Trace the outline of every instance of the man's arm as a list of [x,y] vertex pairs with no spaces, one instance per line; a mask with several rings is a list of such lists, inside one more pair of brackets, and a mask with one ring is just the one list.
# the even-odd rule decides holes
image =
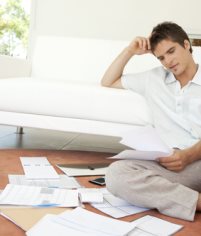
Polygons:
[[105,73],[101,81],[102,86],[118,88],[123,88],[121,82],[121,77],[124,69],[129,60],[135,55],[141,55],[150,52],[150,46],[149,39],[147,38],[141,37],[137,37],[131,42],[129,46],[124,49],[120,54],[109,67]]
[[172,156],[167,157],[163,157],[159,158],[159,163],[166,168],[173,171],[179,171],[183,170],[186,166],[193,162],[198,161],[196,160],[201,160],[201,141],[189,148],[181,150],[175,150],[175,151]]

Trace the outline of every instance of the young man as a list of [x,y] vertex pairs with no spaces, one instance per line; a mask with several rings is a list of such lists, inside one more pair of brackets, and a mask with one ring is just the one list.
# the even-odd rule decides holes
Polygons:
[[[123,160],[117,161],[110,165],[109,169],[106,175],[106,181],[107,187],[113,194],[122,198],[135,205],[150,208],[156,208],[162,213],[171,216],[192,221],[194,217],[196,210],[201,211],[201,112],[201,68],[193,61],[191,44],[186,33],[179,25],[169,22],[165,22],[158,25],[154,28],[149,38],[139,37],[135,38],[122,52],[111,65],[106,72],[102,80],[102,85],[109,87],[130,89],[143,95],[146,99],[153,113],[154,126],[168,145],[175,150],[172,156],[166,157],[159,157],[157,161]],[[146,53],[151,53],[160,60],[163,67],[158,67],[146,72],[129,75],[123,75],[124,68],[130,58],[136,55],[141,55]]]

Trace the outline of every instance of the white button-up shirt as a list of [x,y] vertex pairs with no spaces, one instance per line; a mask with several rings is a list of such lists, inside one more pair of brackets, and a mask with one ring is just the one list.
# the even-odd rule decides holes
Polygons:
[[135,92],[139,93],[145,97],[147,101],[153,116],[153,125],[158,131],[164,141],[171,147],[184,148],[189,147],[201,140],[201,69],[199,65],[198,70],[193,79],[186,84],[182,89],[178,80],[176,80],[173,74],[162,67],[158,67],[142,73],[126,75],[122,75],[122,84],[124,88],[129,89]]

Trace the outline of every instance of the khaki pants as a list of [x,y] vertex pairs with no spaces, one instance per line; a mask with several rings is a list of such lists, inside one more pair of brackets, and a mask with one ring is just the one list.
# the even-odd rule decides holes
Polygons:
[[154,161],[125,160],[113,162],[109,167],[106,176],[106,185],[108,190],[115,195],[122,198],[135,205],[150,208],[156,208],[163,214],[191,221],[193,221],[196,209],[199,192],[201,192],[201,161],[197,161],[186,167],[183,171],[177,172],[170,171],[161,166],[160,164]]

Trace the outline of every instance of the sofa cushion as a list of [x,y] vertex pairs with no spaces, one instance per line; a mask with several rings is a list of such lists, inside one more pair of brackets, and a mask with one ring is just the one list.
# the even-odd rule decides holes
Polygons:
[[0,79],[0,110],[3,111],[43,115],[50,116],[74,118],[122,123],[125,124],[143,125],[151,122],[150,116],[146,102],[143,97],[130,91],[119,89],[113,89],[87,83],[70,83],[63,81],[51,81],[32,78],[14,78],[10,79]]
[[[114,59],[129,43],[128,41],[95,39],[63,37],[55,36],[38,36],[35,42],[35,46],[33,51],[32,68],[32,77],[35,77],[43,79],[56,80],[78,81],[85,82],[90,82],[99,84],[104,73]],[[159,61],[151,54],[147,54],[142,56],[138,56],[130,60],[125,69],[126,73],[140,72],[160,65]]]

